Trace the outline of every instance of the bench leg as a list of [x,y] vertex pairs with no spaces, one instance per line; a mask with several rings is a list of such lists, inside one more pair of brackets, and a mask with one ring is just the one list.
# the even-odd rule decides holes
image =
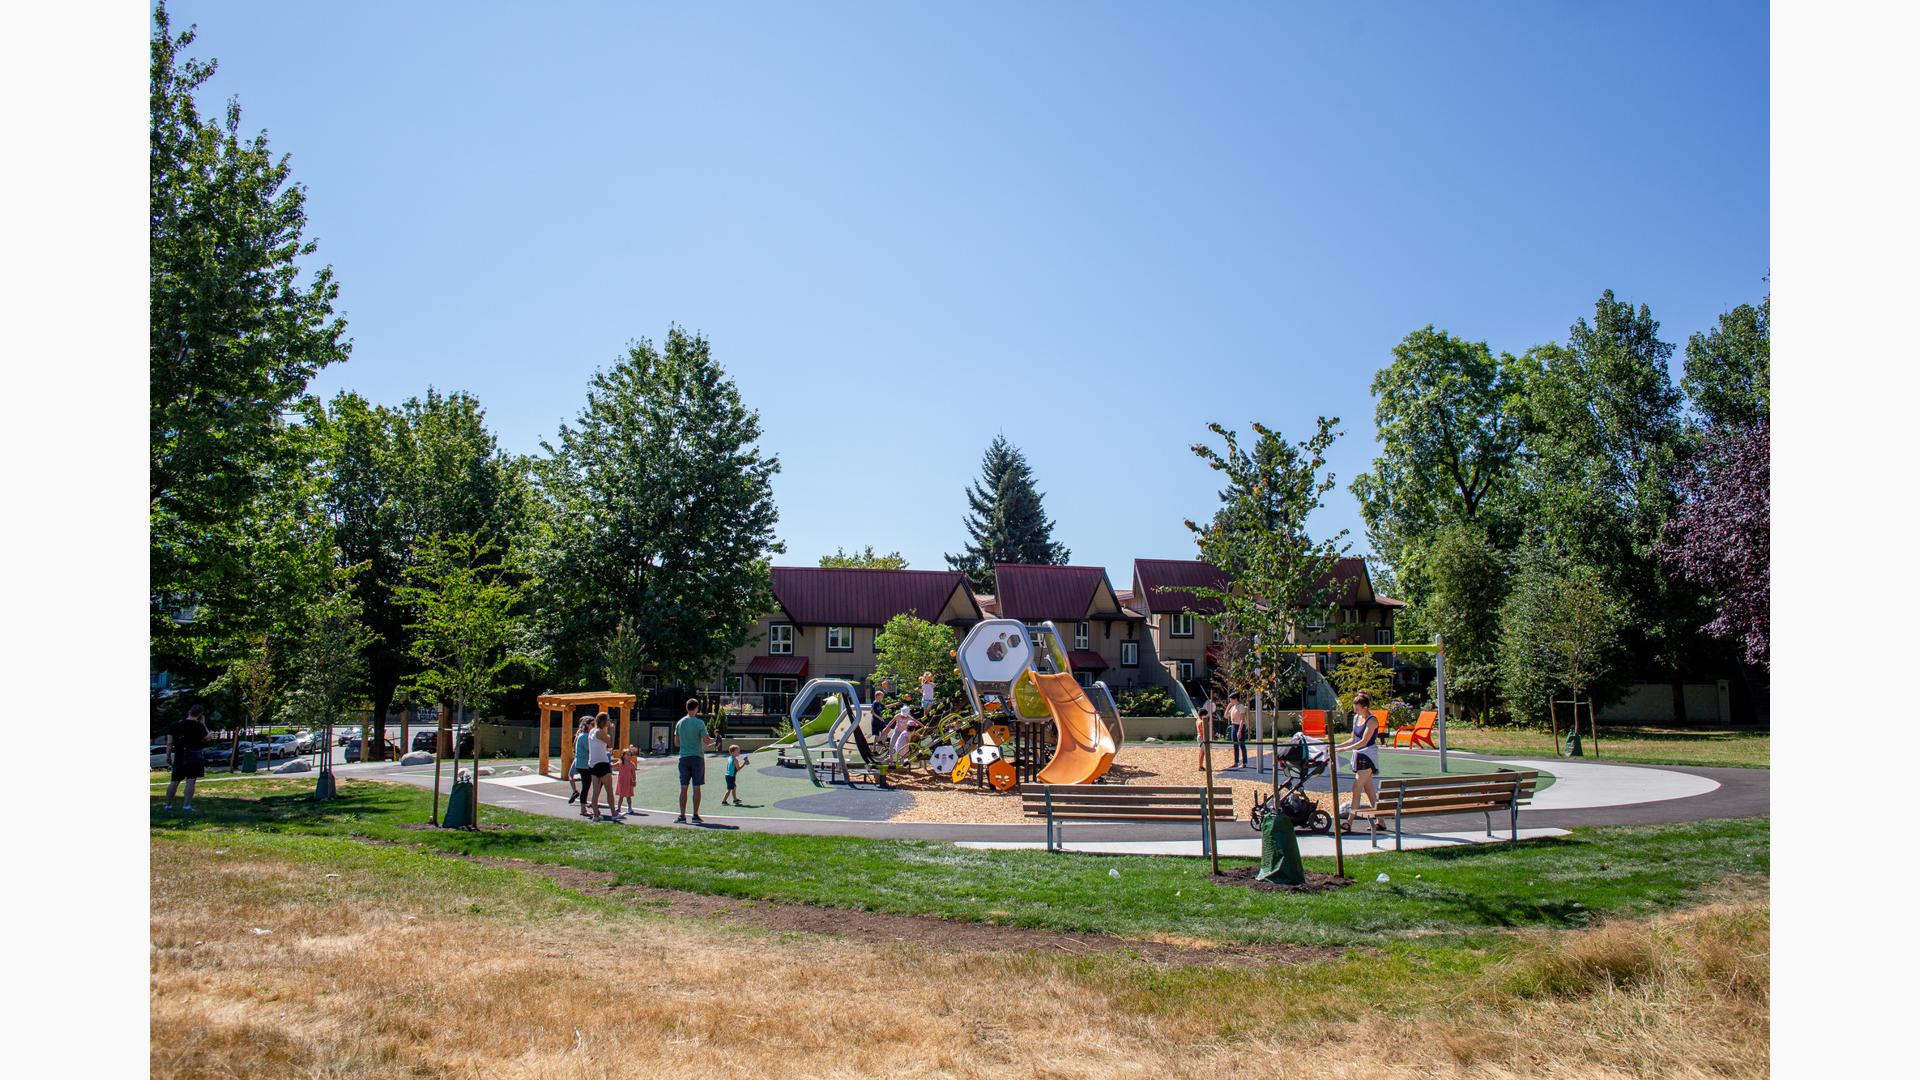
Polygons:
[[1518,801],[1510,805],[1510,846],[1517,844]]
[[1396,805],[1396,809],[1394,822],[1396,847],[1395,848],[1396,852],[1402,851],[1402,815],[1400,806]]
[[1485,821],[1486,834],[1490,839],[1494,834],[1491,824],[1490,810],[1483,810],[1483,817]]

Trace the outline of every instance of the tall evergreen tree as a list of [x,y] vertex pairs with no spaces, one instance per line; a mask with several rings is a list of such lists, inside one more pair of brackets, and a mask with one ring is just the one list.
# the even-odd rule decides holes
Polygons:
[[1044,515],[1041,494],[1035,486],[1031,469],[1023,453],[1002,435],[996,435],[983,456],[981,476],[966,492],[970,512],[964,522],[970,540],[962,552],[945,556],[951,569],[964,572],[976,590],[991,592],[995,589],[993,566],[997,563],[1066,564],[1071,551],[1051,538],[1054,522]]
[[784,548],[773,535],[777,518],[771,483],[780,463],[760,450],[761,423],[713,356],[707,339],[674,326],[660,347],[643,338],[613,367],[594,375],[586,404],[573,425],[563,425],[535,470],[546,505],[533,560],[540,577],[538,631],[550,646],[556,674],[576,684],[600,681],[614,637],[629,669],[636,658],[656,666],[665,683],[694,687],[717,674],[772,604],[769,559]]
[[[170,668],[197,662],[215,666],[244,654],[259,631],[261,536],[300,533],[303,527],[259,520],[261,512],[296,513],[303,502],[274,488],[299,472],[300,448],[284,418],[307,401],[306,384],[320,369],[348,357],[344,321],[332,312],[338,289],[327,267],[305,276],[299,263],[316,251],[305,231],[304,188],[292,182],[286,157],[273,157],[264,134],[242,137],[239,105],[230,101],[219,121],[201,117],[194,94],[215,72],[215,62],[190,59],[183,53],[194,40],[193,28],[175,35],[164,4],[155,8],[150,44],[150,585],[153,663]],[[175,620],[180,610],[193,610],[192,620]]]

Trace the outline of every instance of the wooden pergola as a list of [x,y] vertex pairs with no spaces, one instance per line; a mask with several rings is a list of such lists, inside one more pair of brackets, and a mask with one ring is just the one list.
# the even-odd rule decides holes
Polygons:
[[539,770],[542,775],[556,775],[550,771],[551,728],[556,724],[563,725],[566,731],[571,731],[574,717],[584,712],[606,712],[618,725],[617,745],[611,748],[617,757],[621,748],[629,744],[631,717],[637,699],[636,695],[609,691],[553,693],[539,695]]

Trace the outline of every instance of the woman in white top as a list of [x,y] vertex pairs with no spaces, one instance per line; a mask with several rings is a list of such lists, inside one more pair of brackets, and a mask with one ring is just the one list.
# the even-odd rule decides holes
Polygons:
[[[613,793],[611,773],[612,757],[609,744],[610,719],[603,713],[596,718],[596,724],[589,741],[589,768],[591,775],[591,808],[594,821],[614,820],[615,803]],[[604,792],[606,797],[607,813],[604,817],[599,812],[599,800]]]
[[[1365,795],[1365,806],[1370,809],[1377,805],[1378,740],[1380,733],[1379,719],[1370,710],[1370,696],[1363,691],[1354,695],[1352,735],[1348,741],[1333,748],[1334,752],[1353,751],[1352,766],[1354,773],[1351,798],[1344,812],[1344,819],[1350,823],[1354,811],[1360,807],[1361,796]],[[1374,818],[1372,827],[1381,828],[1381,823]]]

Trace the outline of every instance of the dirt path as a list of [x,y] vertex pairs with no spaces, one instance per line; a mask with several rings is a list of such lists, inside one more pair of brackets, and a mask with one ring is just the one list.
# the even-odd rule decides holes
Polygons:
[[856,940],[864,944],[909,944],[932,947],[956,934],[964,934],[967,949],[974,952],[1043,951],[1078,955],[1123,954],[1161,965],[1304,963],[1344,954],[1345,947],[1262,943],[1146,940],[1099,934],[1080,934],[929,917],[710,895],[635,884],[616,884],[612,873],[518,859],[472,856],[435,852],[450,858],[539,875],[583,894],[641,906],[668,916],[709,920],[727,925],[776,932],[799,932]]

